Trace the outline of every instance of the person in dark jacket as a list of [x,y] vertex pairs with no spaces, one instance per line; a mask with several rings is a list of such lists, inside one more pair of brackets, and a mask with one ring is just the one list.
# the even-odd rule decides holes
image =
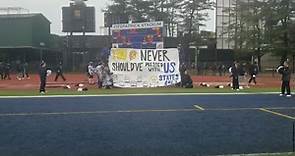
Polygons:
[[39,89],[40,94],[45,94],[46,81],[47,75],[47,70],[48,70],[46,66],[46,64],[43,60],[40,65],[39,75],[40,77],[40,91]]
[[248,82],[249,85],[252,81],[253,81],[256,86],[257,81],[256,83],[256,76],[258,73],[258,66],[256,62],[253,63],[255,64],[251,64],[249,68],[249,73],[251,77]]
[[3,80],[4,78],[4,66],[2,62],[0,62],[0,79]]
[[232,80],[232,85],[233,85],[232,89],[234,90],[239,91],[239,76],[241,72],[240,71],[240,70],[238,62],[235,61],[231,68],[230,69]]
[[279,66],[277,70],[282,76],[281,81],[282,79],[281,92],[280,96],[283,96],[285,93],[285,89],[287,92],[286,98],[287,97],[291,97],[290,82],[291,76],[291,72],[289,68],[289,66],[287,62],[286,60],[283,64],[283,66]]
[[24,62],[22,65],[22,76],[23,80],[26,76],[27,79],[30,79],[30,77],[28,73],[28,66],[29,66],[28,62]]
[[182,83],[181,81],[181,86],[185,88],[193,88],[193,82],[190,76],[187,71],[188,70],[185,70],[183,76],[181,77],[182,81],[181,79]]
[[4,68],[4,75],[3,79],[5,80],[6,79],[11,80],[10,75],[10,71],[11,67],[10,63],[5,63]]
[[62,62],[59,62],[59,64],[56,69],[56,72],[55,81],[57,81],[58,77],[61,76],[63,80],[63,81],[67,81],[66,80],[63,74],[63,66]]

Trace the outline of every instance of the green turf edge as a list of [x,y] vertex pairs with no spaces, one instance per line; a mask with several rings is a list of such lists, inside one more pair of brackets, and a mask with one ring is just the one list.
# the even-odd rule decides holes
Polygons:
[[[92,88],[87,91],[79,92],[75,89],[56,89],[58,88],[51,89],[53,88],[47,89],[46,95],[91,95],[112,94],[146,94],[167,93],[234,93],[238,91],[234,91],[229,88],[217,89],[219,88],[203,88],[199,87],[197,88],[193,88],[189,89],[183,88],[129,88],[121,89],[123,88],[104,89],[100,89]],[[37,89],[31,89],[23,90],[25,89],[15,90],[11,90],[5,89],[7,90],[0,90],[0,96],[35,96],[40,95]],[[239,91],[238,93],[257,93],[274,92],[278,92],[279,94],[279,88],[250,88],[248,89],[244,89]]]

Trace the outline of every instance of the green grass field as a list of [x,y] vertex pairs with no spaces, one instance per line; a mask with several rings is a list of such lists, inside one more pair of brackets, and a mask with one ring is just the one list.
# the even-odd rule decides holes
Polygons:
[[[217,89],[219,88],[201,88],[199,87],[197,88],[188,89],[184,88],[151,88],[129,89],[123,89],[119,88],[107,89],[98,89],[92,88],[87,91],[78,92],[76,89],[56,89],[58,88],[47,89],[47,93],[44,95],[90,95],[111,94],[147,94],[168,93],[233,93],[238,91],[234,91],[229,88]],[[32,89],[30,90],[0,90],[0,96],[31,96],[40,95],[38,91],[38,89]],[[240,93],[257,93],[274,92],[278,92],[279,94],[279,88],[247,88],[249,89],[244,89],[237,92]]]

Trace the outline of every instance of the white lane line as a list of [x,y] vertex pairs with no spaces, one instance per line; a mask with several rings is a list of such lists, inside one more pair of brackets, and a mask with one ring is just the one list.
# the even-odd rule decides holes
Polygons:
[[0,117],[20,116],[44,116],[61,115],[76,115],[93,114],[102,114],[119,113],[137,113],[154,112],[186,112],[195,111],[195,109],[149,109],[145,110],[125,110],[107,111],[93,111],[75,112],[51,112],[45,113],[47,112],[41,113],[43,112],[31,113],[4,113],[0,114]]
[[291,119],[295,120],[295,117],[293,117],[279,113],[272,111],[271,111],[267,109],[280,110],[294,110],[295,108],[295,107],[282,107],[256,108],[211,108],[206,108],[206,109],[198,105],[193,105],[195,109],[151,109],[131,110],[124,110],[104,111],[90,111],[70,112],[42,112],[16,113],[0,113],[0,117],[21,116],[44,116],[63,115],[74,115],[93,114],[102,114],[121,113],[136,113],[155,112],[189,112],[198,110],[199,111],[237,111],[254,110],[258,110],[266,112],[280,116]]
[[255,108],[210,108],[212,109],[208,108],[205,110],[209,111],[239,111],[254,110],[258,110],[261,108],[257,108],[253,107]]
[[204,108],[198,105],[192,105],[197,109],[202,111],[206,110]]
[[279,116],[290,119],[295,120],[295,117],[294,117],[287,115],[279,113],[274,111],[270,111],[270,110],[263,108],[258,109],[261,110],[261,111],[273,114]]
[[149,94],[151,93],[143,94],[108,94],[90,95],[45,95],[27,96],[0,96],[0,99],[12,99],[29,98],[54,98],[73,97],[119,97],[138,96],[179,96],[198,95],[268,95],[277,94],[277,92],[262,92],[244,93],[241,92],[237,93],[157,93]]

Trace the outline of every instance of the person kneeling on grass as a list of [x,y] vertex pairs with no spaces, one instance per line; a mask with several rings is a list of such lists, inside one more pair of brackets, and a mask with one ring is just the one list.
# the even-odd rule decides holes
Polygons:
[[187,71],[186,70],[182,76],[182,79],[181,86],[185,88],[193,88],[193,82],[190,75],[189,75]]
[[277,69],[277,72],[281,74],[282,75],[282,79],[281,92],[280,96],[283,96],[285,94],[285,90],[287,90],[287,94],[286,97],[291,97],[290,84],[291,75],[291,71],[290,70],[287,62],[285,61],[283,64],[283,66],[279,66]]

